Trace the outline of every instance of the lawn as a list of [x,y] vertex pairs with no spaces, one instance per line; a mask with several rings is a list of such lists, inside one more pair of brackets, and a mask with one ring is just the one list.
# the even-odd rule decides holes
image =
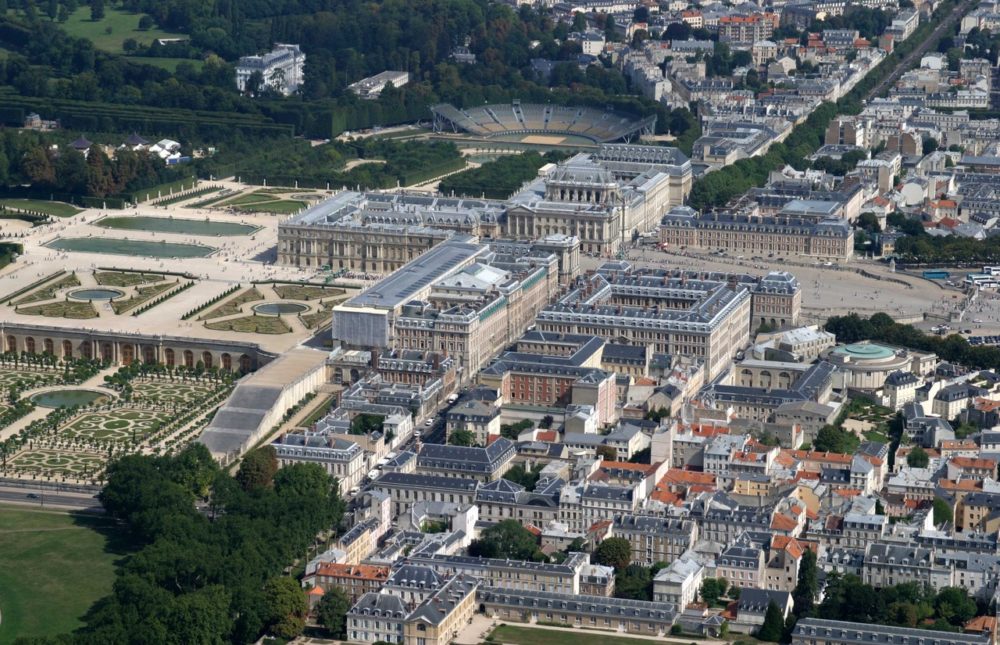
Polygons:
[[238,210],[248,212],[264,212],[282,214],[295,214],[307,206],[304,202],[292,200],[279,200],[273,201],[256,203],[237,206]]
[[114,271],[107,271],[103,272],[95,272],[94,277],[98,284],[117,287],[129,287],[137,285],[153,283],[162,281],[166,278],[161,274],[151,274],[136,272]]
[[99,316],[96,310],[90,302],[74,301],[68,300],[17,308],[17,312],[26,315],[38,315],[55,318],[82,319],[94,318]]
[[565,631],[517,626],[502,624],[491,633],[491,640],[495,642],[517,645],[648,645],[651,641],[610,635],[601,632],[595,631],[589,633],[585,630],[577,629],[573,631]]
[[37,290],[32,293],[17,300],[12,304],[17,305],[30,304],[30,303],[46,301],[55,298],[58,291],[72,287],[80,286],[81,284],[75,273],[64,276],[58,280],[49,284],[42,288]]
[[90,40],[95,48],[114,53],[123,53],[122,45],[125,40],[131,38],[141,45],[147,45],[159,38],[186,37],[181,34],[173,34],[157,29],[141,31],[137,27],[142,14],[132,13],[110,8],[106,9],[105,18],[97,23],[90,19],[91,13],[89,6],[85,4],[73,13],[62,27],[69,35]]
[[68,203],[61,202],[40,200],[24,199],[1,199],[0,204],[9,208],[14,208],[60,217],[70,217],[82,211]]
[[255,192],[247,194],[241,195],[225,202],[222,206],[241,206],[265,202],[274,201],[277,199],[275,195],[261,192]]
[[134,294],[126,300],[116,300],[111,302],[111,306],[116,314],[122,314],[178,286],[180,282],[167,282],[165,283],[142,287],[137,287]]
[[0,625],[0,642],[9,643],[16,637],[41,637],[70,632],[81,625],[80,619],[94,602],[111,591],[116,561],[127,553],[127,544],[109,528],[114,525],[104,518],[37,511],[6,506],[0,506],[0,600],[2,619]]
[[272,287],[276,294],[283,299],[301,300],[306,301],[344,295],[345,291],[339,288],[333,287],[293,284],[277,284]]
[[276,334],[288,333],[292,329],[278,316],[260,316],[254,315],[240,318],[232,318],[227,320],[204,324],[208,329],[224,331],[233,331],[243,333]]
[[255,288],[251,287],[220,305],[198,319],[205,320],[233,315],[241,312],[242,305],[251,302],[259,301],[264,299],[263,295]]

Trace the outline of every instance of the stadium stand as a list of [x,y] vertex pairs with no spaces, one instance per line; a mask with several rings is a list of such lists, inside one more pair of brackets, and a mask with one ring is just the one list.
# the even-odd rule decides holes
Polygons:
[[656,122],[656,115],[640,119],[617,112],[586,107],[578,107],[524,104],[516,100],[510,104],[493,104],[464,109],[457,108],[449,104],[438,104],[431,107],[435,132],[464,132],[488,138],[506,135],[565,135],[579,137],[598,143],[605,143],[621,140],[630,141],[637,134],[652,132]]

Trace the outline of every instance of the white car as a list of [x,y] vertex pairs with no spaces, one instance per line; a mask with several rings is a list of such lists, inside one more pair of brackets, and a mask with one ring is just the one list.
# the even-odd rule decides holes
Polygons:
[[424,422],[424,426],[429,427],[433,426],[434,422],[434,418],[429,418]]

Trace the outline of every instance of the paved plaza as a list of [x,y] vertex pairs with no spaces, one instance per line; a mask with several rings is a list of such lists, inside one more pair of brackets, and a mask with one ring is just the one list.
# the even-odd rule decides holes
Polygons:
[[[260,212],[240,212],[223,206],[200,208],[184,207],[199,202],[197,197],[166,206],[144,205],[122,211],[93,209],[34,228],[17,227],[5,222],[1,233],[24,245],[24,257],[0,271],[0,317],[11,323],[40,324],[148,335],[165,334],[195,338],[257,343],[266,352],[280,353],[295,346],[327,318],[319,303],[299,317],[292,315],[281,316],[289,324],[274,333],[279,325],[213,324],[211,329],[202,320],[181,320],[193,307],[206,303],[238,285],[249,286],[251,281],[323,281],[327,276],[312,270],[274,266],[278,223],[289,215]],[[116,315],[109,301],[93,301],[93,315],[85,303],[73,303],[64,298],[69,289],[59,290],[55,295],[63,304],[51,301],[32,304],[29,312],[16,312],[6,303],[7,297],[58,271],[76,275],[83,288],[100,284],[93,273],[110,268],[161,274],[175,272],[194,276],[194,284],[177,297],[167,298],[146,315],[131,316],[131,311]],[[118,243],[125,249],[138,245],[177,244],[216,249],[205,257],[150,257],[142,255],[110,255],[79,251],[61,251],[51,246],[71,239],[106,245]],[[198,234],[132,229],[121,218],[164,218],[159,228],[174,231],[180,228],[193,228]],[[228,182],[215,182],[250,196],[255,189]],[[300,191],[310,198],[320,198],[318,191]],[[137,227],[145,229],[150,219],[137,220]],[[181,219],[200,223],[179,228]],[[130,295],[140,287],[123,285]],[[269,297],[278,300],[282,295],[272,292]],[[258,326],[263,333],[252,333]]]

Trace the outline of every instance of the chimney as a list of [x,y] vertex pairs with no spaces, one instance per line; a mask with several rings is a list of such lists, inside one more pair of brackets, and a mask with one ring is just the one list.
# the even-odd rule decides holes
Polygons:
[[379,357],[380,359],[380,353],[378,349],[372,349],[371,352],[370,366],[374,369],[378,369]]

